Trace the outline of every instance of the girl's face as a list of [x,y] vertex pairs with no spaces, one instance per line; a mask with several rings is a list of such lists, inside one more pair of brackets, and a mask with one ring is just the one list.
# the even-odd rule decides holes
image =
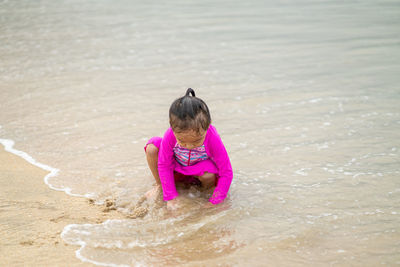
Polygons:
[[206,131],[202,130],[198,134],[197,132],[192,130],[187,130],[189,131],[179,132],[174,132],[174,134],[177,140],[178,144],[185,148],[190,149],[192,149],[200,146],[203,145],[204,140],[206,135]]

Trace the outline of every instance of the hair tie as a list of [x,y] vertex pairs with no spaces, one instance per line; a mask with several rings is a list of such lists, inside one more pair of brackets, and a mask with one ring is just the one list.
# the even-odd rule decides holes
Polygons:
[[194,98],[195,97],[195,93],[193,89],[192,88],[188,88],[186,92],[185,96],[190,96],[190,92]]

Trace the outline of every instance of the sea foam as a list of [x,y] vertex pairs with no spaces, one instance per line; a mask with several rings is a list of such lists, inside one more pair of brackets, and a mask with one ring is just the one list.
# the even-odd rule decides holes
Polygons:
[[[31,164],[49,172],[44,178],[44,180],[45,184],[49,186],[51,189],[59,191],[63,191],[69,195],[74,196],[91,198],[92,194],[88,193],[84,195],[72,193],[72,192],[71,188],[67,187],[60,188],[56,187],[51,184],[50,185],[49,179],[58,175],[60,170],[56,168],[50,166],[39,162],[37,161],[31,156],[25,152],[18,150],[14,148],[13,147],[15,143],[13,140],[9,139],[1,139],[0,137],[0,142],[4,147],[6,151],[14,154],[24,159]],[[1,130],[1,125],[0,128]]]

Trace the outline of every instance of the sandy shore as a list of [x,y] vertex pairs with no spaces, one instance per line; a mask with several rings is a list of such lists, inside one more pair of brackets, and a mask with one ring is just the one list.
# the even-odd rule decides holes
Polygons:
[[11,153],[4,151],[4,147],[0,145],[0,262],[0,266],[96,266],[89,263],[84,263],[75,257],[75,251],[78,247],[65,244],[59,235],[66,225],[76,223],[100,223],[108,219],[123,217],[117,211],[103,211],[104,207],[94,205],[84,198],[72,197],[64,193],[52,190],[44,183],[43,178],[47,172],[29,163],[23,159]]

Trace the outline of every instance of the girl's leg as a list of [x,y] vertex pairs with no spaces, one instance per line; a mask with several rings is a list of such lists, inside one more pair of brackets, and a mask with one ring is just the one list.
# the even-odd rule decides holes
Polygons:
[[158,170],[158,149],[155,145],[151,144],[148,144],[146,148],[146,156],[148,164],[149,167],[157,184],[160,185],[160,180]]
[[154,200],[161,191],[161,185],[158,170],[158,148],[154,145],[149,143],[146,147],[146,156],[148,164],[149,167],[151,171],[156,182],[156,186],[155,186],[147,192],[146,191],[145,197],[150,200]]
[[204,172],[205,173],[201,176],[198,176],[198,178],[201,182],[203,187],[207,189],[213,187],[215,184],[216,179],[216,175],[214,173]]

